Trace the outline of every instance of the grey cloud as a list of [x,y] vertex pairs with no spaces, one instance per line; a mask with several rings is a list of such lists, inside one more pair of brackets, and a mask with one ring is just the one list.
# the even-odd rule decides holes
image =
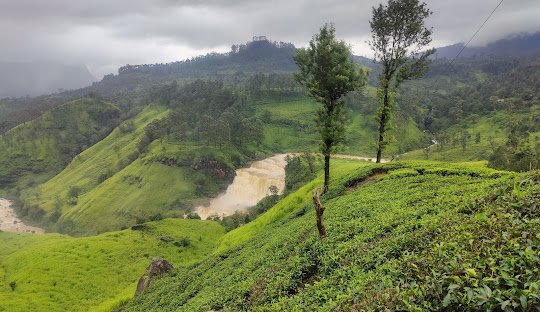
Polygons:
[[[266,35],[275,40],[288,41],[303,46],[324,22],[334,22],[339,36],[352,44],[356,53],[370,54],[365,42],[369,39],[369,21],[372,7],[381,2],[376,0],[276,0],[272,1],[252,0],[212,1],[188,0],[102,0],[84,1],[62,0],[0,0],[0,60],[15,61],[27,61],[48,59],[66,62],[82,62],[89,65],[95,75],[102,75],[121,65],[128,63],[144,63],[173,61],[215,50],[224,51],[233,43],[245,42],[254,35]],[[434,13],[428,23],[434,27],[434,44],[446,44],[466,41],[500,0],[425,0]],[[536,0],[506,0],[473,43],[478,46],[515,33],[540,31],[540,2]]]

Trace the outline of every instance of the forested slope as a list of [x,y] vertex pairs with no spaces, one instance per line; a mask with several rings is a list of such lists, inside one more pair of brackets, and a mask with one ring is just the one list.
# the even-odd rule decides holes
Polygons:
[[[47,112],[35,119],[17,126],[0,137],[0,190],[13,186],[23,177],[28,177],[26,183],[31,186],[40,180],[41,176],[47,177],[59,171],[75,156],[107,135],[118,123],[120,113],[117,107],[110,103],[89,99],[83,99],[63,104]],[[20,188],[28,185],[19,184]]]

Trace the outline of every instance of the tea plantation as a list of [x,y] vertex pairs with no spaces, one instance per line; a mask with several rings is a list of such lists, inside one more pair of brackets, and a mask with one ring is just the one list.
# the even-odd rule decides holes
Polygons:
[[[395,310],[424,311],[446,309],[456,311],[477,310],[534,311],[540,307],[540,234],[540,176],[536,171],[526,175],[486,169],[484,163],[466,163],[452,164],[429,162],[405,162],[382,165],[372,164],[342,171],[334,176],[330,189],[323,198],[328,237],[322,240],[317,235],[314,212],[310,190],[321,181],[315,181],[289,196],[251,223],[226,234],[213,255],[194,265],[177,269],[173,275],[157,282],[145,293],[123,307],[123,311],[368,311]],[[346,166],[347,162],[341,161],[339,166]]]

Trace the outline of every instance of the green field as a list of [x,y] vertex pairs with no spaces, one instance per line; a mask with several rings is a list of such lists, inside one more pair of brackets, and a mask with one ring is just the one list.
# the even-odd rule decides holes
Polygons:
[[[211,254],[218,240],[224,234],[224,229],[216,222],[192,220],[169,219],[158,222],[147,223],[142,231],[127,230],[108,233],[92,237],[76,238],[58,234],[35,235],[4,233],[0,231],[0,311],[109,311],[121,302],[133,297],[138,280],[154,257],[163,257],[177,267],[186,266],[196,263]],[[166,243],[159,239],[163,237],[171,237],[173,241]]]
[[[502,145],[507,141],[509,132],[507,128],[509,124],[522,122],[524,120],[529,121],[530,117],[538,113],[540,107],[534,107],[529,111],[518,111],[511,114],[507,112],[498,112],[483,116],[470,117],[465,119],[458,124],[444,131],[442,135],[447,137],[443,144],[434,145],[430,148],[428,154],[424,149],[420,149],[405,153],[400,155],[400,160],[425,159],[440,161],[460,162],[469,161],[487,160],[494,151],[497,146]],[[540,132],[528,132],[528,136],[531,143],[537,143],[540,136]],[[467,131],[468,135],[464,149],[460,135],[463,130]],[[477,142],[477,135],[480,140]]]
[[[301,99],[292,101],[278,102],[270,100],[256,104],[257,115],[266,122],[264,131],[265,135],[264,145],[280,152],[285,151],[291,152],[306,151],[318,151],[319,137],[315,125],[316,112],[320,105],[309,99]],[[363,156],[375,155],[376,130],[375,118],[372,114],[364,115],[356,111],[350,110],[346,130],[346,140],[342,147],[342,153]],[[388,135],[391,139],[388,147],[384,154],[388,158],[399,153],[417,148],[426,143],[426,138],[411,119],[400,119],[393,122],[393,127]]]

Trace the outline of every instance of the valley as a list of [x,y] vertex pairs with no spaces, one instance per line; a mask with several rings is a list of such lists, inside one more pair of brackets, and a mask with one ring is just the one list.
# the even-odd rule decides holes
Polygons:
[[[354,16],[371,28],[368,45],[341,40],[337,35],[356,39],[342,23],[324,23],[314,35],[296,16],[293,30],[283,37],[303,44],[269,40],[263,33],[244,43],[230,43],[246,35],[241,31],[230,40],[227,25],[206,22],[199,33],[192,29],[185,30],[202,43],[196,45],[165,18],[149,32],[136,28],[152,20],[132,3],[129,8],[110,4],[110,12],[100,14],[99,33],[119,21],[132,21],[130,28],[113,32],[118,38],[99,48],[95,28],[87,27],[86,40],[61,51],[67,55],[83,48],[85,56],[107,47],[87,65],[53,65],[37,62],[0,62],[0,95],[21,96],[0,98],[0,312],[131,311],[260,311],[537,311],[540,307],[540,99],[540,32],[510,36],[471,49],[460,43],[433,50],[434,42],[454,42],[455,38],[435,37],[429,5],[419,1],[390,0],[368,10],[372,21]],[[231,14],[230,4],[219,4],[219,14],[205,16],[204,10],[218,4],[201,3],[193,7],[170,2],[158,8],[148,3],[143,12],[162,15],[186,13],[173,19],[188,24],[204,16],[218,20]],[[340,5],[312,3],[313,8],[289,3],[290,14],[333,7],[336,16],[345,14]],[[72,12],[75,20],[86,20],[97,8],[91,5]],[[246,14],[232,20],[252,32],[256,24]],[[160,32],[171,25],[183,45]],[[100,64],[102,58],[112,58],[127,65]],[[139,42],[120,52],[115,51],[134,38]],[[369,57],[358,56],[358,46],[371,50]],[[500,2],[493,12],[518,5]],[[96,82],[87,68],[105,74]],[[252,13],[251,5],[237,4],[243,11]],[[118,17],[113,23],[102,23],[109,15]],[[152,52],[141,64],[137,55]],[[288,14],[277,14],[286,26]]]

